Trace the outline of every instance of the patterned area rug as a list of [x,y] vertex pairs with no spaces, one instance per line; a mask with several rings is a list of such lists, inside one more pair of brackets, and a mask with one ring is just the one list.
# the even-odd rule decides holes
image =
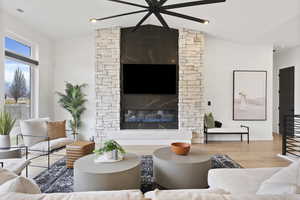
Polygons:
[[[65,192],[63,193],[73,192],[73,169],[66,168],[66,160],[67,159],[63,158],[52,165],[50,169],[43,172],[36,177],[34,179],[39,186],[43,193],[58,193]],[[153,190],[157,188],[164,189],[155,183],[155,180],[153,176],[153,161],[151,155],[142,156],[141,163],[141,191],[145,192]],[[228,156],[226,155],[215,155],[212,159],[212,168],[243,168]]]

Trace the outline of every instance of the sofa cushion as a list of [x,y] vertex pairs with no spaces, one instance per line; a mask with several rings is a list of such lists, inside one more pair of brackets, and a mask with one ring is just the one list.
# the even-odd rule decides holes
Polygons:
[[0,162],[3,162],[3,168],[13,172],[18,175],[20,175],[24,168],[30,164],[30,160],[28,160],[21,158],[17,158],[19,159],[0,159]]
[[0,199],[9,200],[144,200],[143,198],[143,194],[138,190],[125,190],[121,191],[104,191],[92,192],[70,193],[63,193],[41,194],[37,194],[33,195],[31,194],[9,193],[1,193],[0,195]]
[[[58,149],[63,147],[75,141],[74,140],[69,138],[64,137],[66,138],[60,138],[52,140],[49,143],[50,151]],[[38,151],[42,151],[47,152],[48,150],[48,141],[44,141],[30,147],[29,150]]]
[[[38,119],[34,119],[24,120],[20,121],[20,126],[22,135],[23,135],[42,136],[47,137],[47,123],[45,122],[49,121],[49,118],[42,118]],[[23,138],[24,142],[24,145],[29,147],[40,142],[45,140],[45,138],[33,137],[28,137],[24,136]]]
[[208,177],[208,184],[210,188],[219,188],[231,193],[232,194],[256,194],[262,182],[269,178],[274,174],[282,168],[253,168],[251,169],[213,169],[209,170]]
[[263,182],[257,192],[257,194],[293,194],[300,193],[300,161],[296,161],[287,167],[283,168],[279,171],[277,172],[268,179]]
[[206,130],[208,131],[206,132],[211,133],[246,133],[249,131],[245,128],[210,128]]
[[51,140],[59,138],[65,138],[66,136],[66,130],[65,132],[66,126],[66,122],[65,120],[63,121],[51,122],[47,122],[47,126],[48,136],[50,139]]
[[0,193],[11,192],[23,193],[28,194],[40,194],[41,192],[38,186],[31,180],[27,178],[20,176],[19,176],[7,181],[1,185],[0,186]]
[[0,185],[1,185],[6,182],[17,177],[18,176],[14,173],[6,169],[0,168]]
[[221,189],[191,189],[173,190],[160,190],[156,189],[156,190],[145,193],[145,198],[155,200],[174,199],[184,199],[182,200],[188,199],[192,199],[192,197],[195,197],[201,194],[205,194],[209,193],[214,194],[229,194],[229,193]]

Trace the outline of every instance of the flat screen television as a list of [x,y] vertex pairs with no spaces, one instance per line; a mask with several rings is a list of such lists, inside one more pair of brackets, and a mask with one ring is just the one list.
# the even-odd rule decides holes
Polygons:
[[123,64],[123,93],[126,94],[177,94],[177,65],[157,65]]

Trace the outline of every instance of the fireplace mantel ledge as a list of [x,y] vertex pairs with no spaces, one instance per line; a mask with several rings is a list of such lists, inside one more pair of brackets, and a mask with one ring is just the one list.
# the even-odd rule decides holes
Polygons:
[[107,135],[108,139],[113,139],[120,143],[122,145],[169,145],[173,142],[182,142],[191,143],[192,141],[192,131],[185,131],[174,129],[128,129],[124,130],[112,131],[107,131]]

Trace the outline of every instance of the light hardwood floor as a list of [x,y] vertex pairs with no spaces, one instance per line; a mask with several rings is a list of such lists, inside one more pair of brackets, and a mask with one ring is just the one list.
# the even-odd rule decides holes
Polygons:
[[[281,153],[281,138],[276,134],[274,134],[274,141],[259,141],[251,142],[248,144],[245,142],[210,142],[207,144],[193,144],[192,147],[193,148],[201,149],[202,151],[212,155],[217,154],[225,154],[229,156],[245,168],[275,167],[281,167],[289,165],[289,162],[286,160],[277,156],[277,155]],[[151,155],[155,149],[159,148],[164,146],[125,146],[126,151],[135,153],[139,155]],[[34,177],[44,170],[46,169],[31,167],[29,167],[29,173],[30,177]],[[46,164],[46,157],[44,157],[34,161],[35,164]],[[63,157],[61,156],[51,155],[51,164]],[[64,155],[65,149],[57,153]]]

